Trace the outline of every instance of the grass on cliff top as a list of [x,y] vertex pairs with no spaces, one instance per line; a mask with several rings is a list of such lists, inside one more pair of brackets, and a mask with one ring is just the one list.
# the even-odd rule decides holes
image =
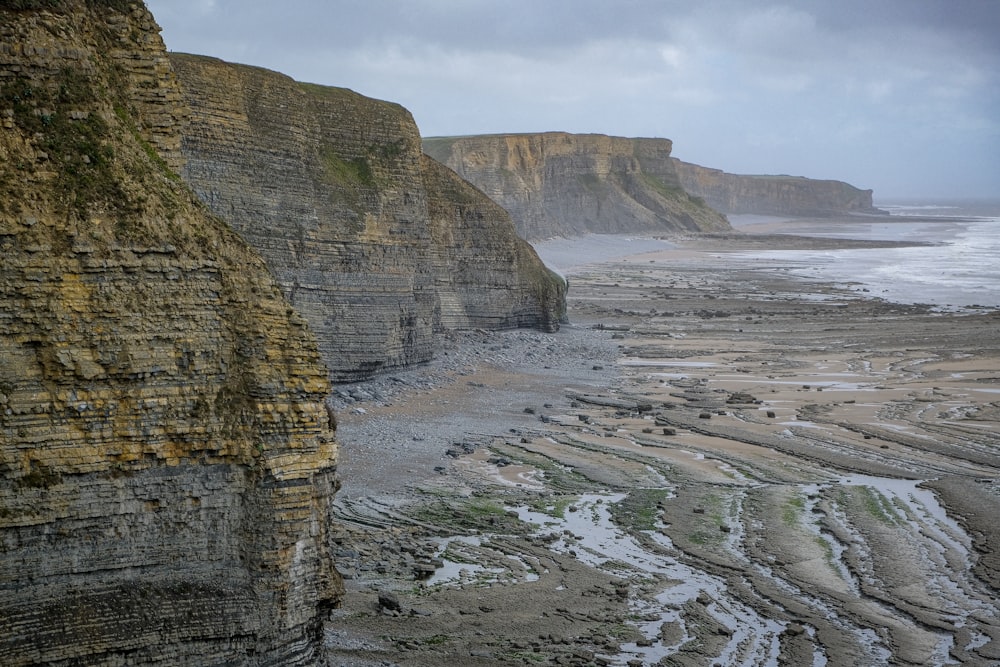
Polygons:
[[405,107],[397,103],[368,97],[347,88],[329,86],[303,82],[295,82],[300,89],[320,103],[334,103],[347,112],[347,117],[358,119],[365,119],[373,123],[385,123],[389,126],[398,122],[400,125],[413,122],[409,112]]

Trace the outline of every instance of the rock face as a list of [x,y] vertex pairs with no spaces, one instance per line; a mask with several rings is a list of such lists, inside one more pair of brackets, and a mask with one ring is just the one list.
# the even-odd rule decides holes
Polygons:
[[186,165],[181,173],[212,210],[224,218],[264,256],[289,300],[307,318],[317,335],[324,360],[336,380],[357,380],[397,367],[427,361],[434,353],[434,336],[446,328],[531,326],[554,331],[565,310],[563,282],[545,269],[530,247],[518,237],[507,213],[422,154],[420,135],[411,115],[401,106],[368,98],[347,90],[299,83],[278,73],[197,56],[170,54],[192,112],[182,143]]
[[422,142],[425,152],[450,167],[510,212],[519,234],[531,240],[596,233],[722,231],[730,229],[726,218],[683,190],[670,155],[672,144],[668,139],[638,139],[553,132],[547,133],[428,138]]
[[876,214],[885,213],[873,207],[872,190],[862,190],[841,181],[811,179],[802,177],[730,174],[717,169],[708,168],[674,159],[680,182],[687,191],[703,199],[715,209],[727,214],[757,214],[791,216],[826,216],[845,213]]
[[426,155],[421,155],[421,172],[426,193],[436,267],[438,300],[440,304],[440,326],[451,329],[502,329],[532,327],[553,330],[565,315],[565,283],[546,269],[531,246],[518,237],[508,212],[495,203],[453,171]]
[[140,2],[65,0],[44,10],[0,8],[0,365],[0,665],[53,664],[305,665],[320,662],[322,618],[341,592],[327,546],[328,507],[335,488],[337,445],[324,401],[330,387],[309,325],[288,305],[260,256],[224,223],[208,213],[171,167],[180,166],[180,97],[155,22]]

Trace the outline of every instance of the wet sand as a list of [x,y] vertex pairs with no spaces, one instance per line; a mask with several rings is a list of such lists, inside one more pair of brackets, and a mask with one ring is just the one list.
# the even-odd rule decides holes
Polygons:
[[[994,522],[1000,511],[1000,316],[993,310],[959,314],[888,303],[855,291],[797,278],[771,264],[729,262],[721,250],[758,248],[763,237],[678,240],[603,263],[581,251],[579,264],[569,267],[571,324],[557,334],[472,332],[454,337],[431,366],[352,388],[363,392],[338,404],[344,488],[337,500],[341,521],[338,567],[346,577],[347,599],[326,627],[331,665],[790,665],[987,664],[1000,659],[1000,534]],[[810,247],[810,240],[782,239],[791,248]]]

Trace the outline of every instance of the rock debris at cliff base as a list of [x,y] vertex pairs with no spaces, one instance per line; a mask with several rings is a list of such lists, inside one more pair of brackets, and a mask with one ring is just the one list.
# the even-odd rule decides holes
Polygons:
[[[423,385],[414,377],[398,377],[395,392],[376,384],[339,387],[346,395],[341,423],[345,477],[363,475],[357,487],[348,483],[337,501],[343,530],[337,564],[348,578],[345,606],[328,625],[328,651],[333,665],[532,664],[606,665],[803,664],[986,664],[999,658],[997,533],[990,519],[1000,508],[997,384],[1000,355],[989,333],[997,327],[997,313],[941,314],[922,306],[901,306],[766,271],[714,262],[706,253],[679,252],[652,262],[646,257],[581,270],[571,275],[570,326],[553,335],[502,333],[456,342],[445,361],[433,363]],[[378,595],[392,592],[398,605],[380,607]],[[371,464],[381,472],[363,477]]]

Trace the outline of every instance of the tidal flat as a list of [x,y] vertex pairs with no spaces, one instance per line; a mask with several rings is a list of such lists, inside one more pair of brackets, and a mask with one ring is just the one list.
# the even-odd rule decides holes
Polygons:
[[[435,361],[424,367],[337,389],[342,489],[338,496],[338,566],[348,592],[325,629],[331,665],[982,665],[1000,659],[1000,413],[1000,312],[989,307],[946,312],[932,306],[893,303],[853,287],[805,279],[772,262],[733,261],[728,254],[758,247],[735,234],[723,244],[684,239],[569,267],[569,323],[559,332],[467,332],[449,336]],[[812,241],[788,237],[789,248],[809,251]]]

